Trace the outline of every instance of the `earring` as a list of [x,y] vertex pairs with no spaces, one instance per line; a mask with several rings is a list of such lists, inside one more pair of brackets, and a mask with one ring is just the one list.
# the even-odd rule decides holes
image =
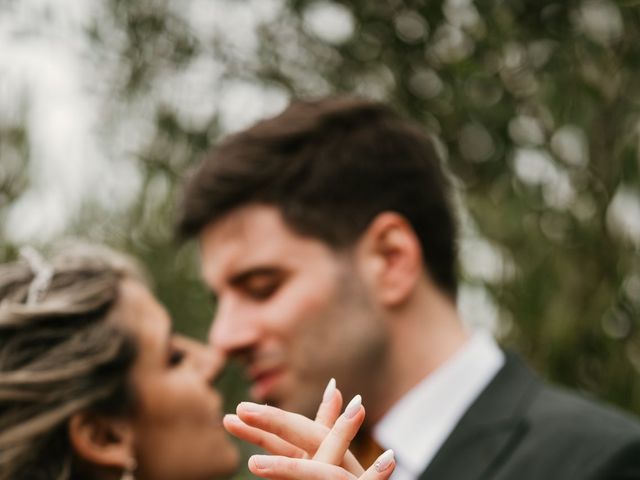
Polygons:
[[135,459],[131,458],[127,463],[120,480],[135,480],[135,478],[134,473],[137,467],[137,463]]

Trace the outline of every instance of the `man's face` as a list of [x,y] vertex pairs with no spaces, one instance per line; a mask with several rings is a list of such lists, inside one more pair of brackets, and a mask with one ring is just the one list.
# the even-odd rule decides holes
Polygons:
[[251,393],[257,402],[265,402],[310,416],[314,414],[327,381],[334,376],[348,400],[353,394],[370,392],[371,378],[385,360],[388,343],[385,324],[370,297],[355,263],[348,254],[338,253],[319,240],[294,233],[284,222],[276,207],[261,205],[250,205],[237,209],[205,229],[200,237],[203,278],[217,298],[217,310],[209,336],[210,344],[228,358],[236,358],[244,362],[251,384]]

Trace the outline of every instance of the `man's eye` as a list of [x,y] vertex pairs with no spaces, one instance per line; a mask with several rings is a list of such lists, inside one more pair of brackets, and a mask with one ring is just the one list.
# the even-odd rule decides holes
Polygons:
[[266,299],[275,293],[281,283],[279,279],[270,276],[268,277],[255,277],[246,282],[244,286],[247,294],[254,298],[262,300]]
[[179,365],[184,359],[185,357],[185,352],[181,350],[177,349],[173,349],[170,353],[168,362],[171,367]]

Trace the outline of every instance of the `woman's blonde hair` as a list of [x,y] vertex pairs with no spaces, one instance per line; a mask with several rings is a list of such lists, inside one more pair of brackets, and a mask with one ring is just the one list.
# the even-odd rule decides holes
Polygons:
[[74,245],[59,252],[48,265],[51,276],[35,301],[30,300],[29,290],[39,274],[31,263],[21,261],[0,265],[0,480],[70,479],[75,477],[72,447],[68,435],[68,420],[75,413],[86,409],[110,415],[121,415],[129,412],[132,404],[131,392],[127,383],[127,375],[135,357],[135,341],[107,318],[118,300],[119,285],[124,278],[144,279],[138,266],[128,258],[103,247]]

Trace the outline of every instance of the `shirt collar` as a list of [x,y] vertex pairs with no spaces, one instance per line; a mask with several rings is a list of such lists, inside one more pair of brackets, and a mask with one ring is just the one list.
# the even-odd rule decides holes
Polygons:
[[404,395],[386,414],[373,429],[373,437],[385,449],[390,448],[394,450],[397,464],[396,470],[392,478],[417,478],[425,469],[464,413],[504,364],[504,354],[489,334],[479,332],[474,334],[455,355]]

